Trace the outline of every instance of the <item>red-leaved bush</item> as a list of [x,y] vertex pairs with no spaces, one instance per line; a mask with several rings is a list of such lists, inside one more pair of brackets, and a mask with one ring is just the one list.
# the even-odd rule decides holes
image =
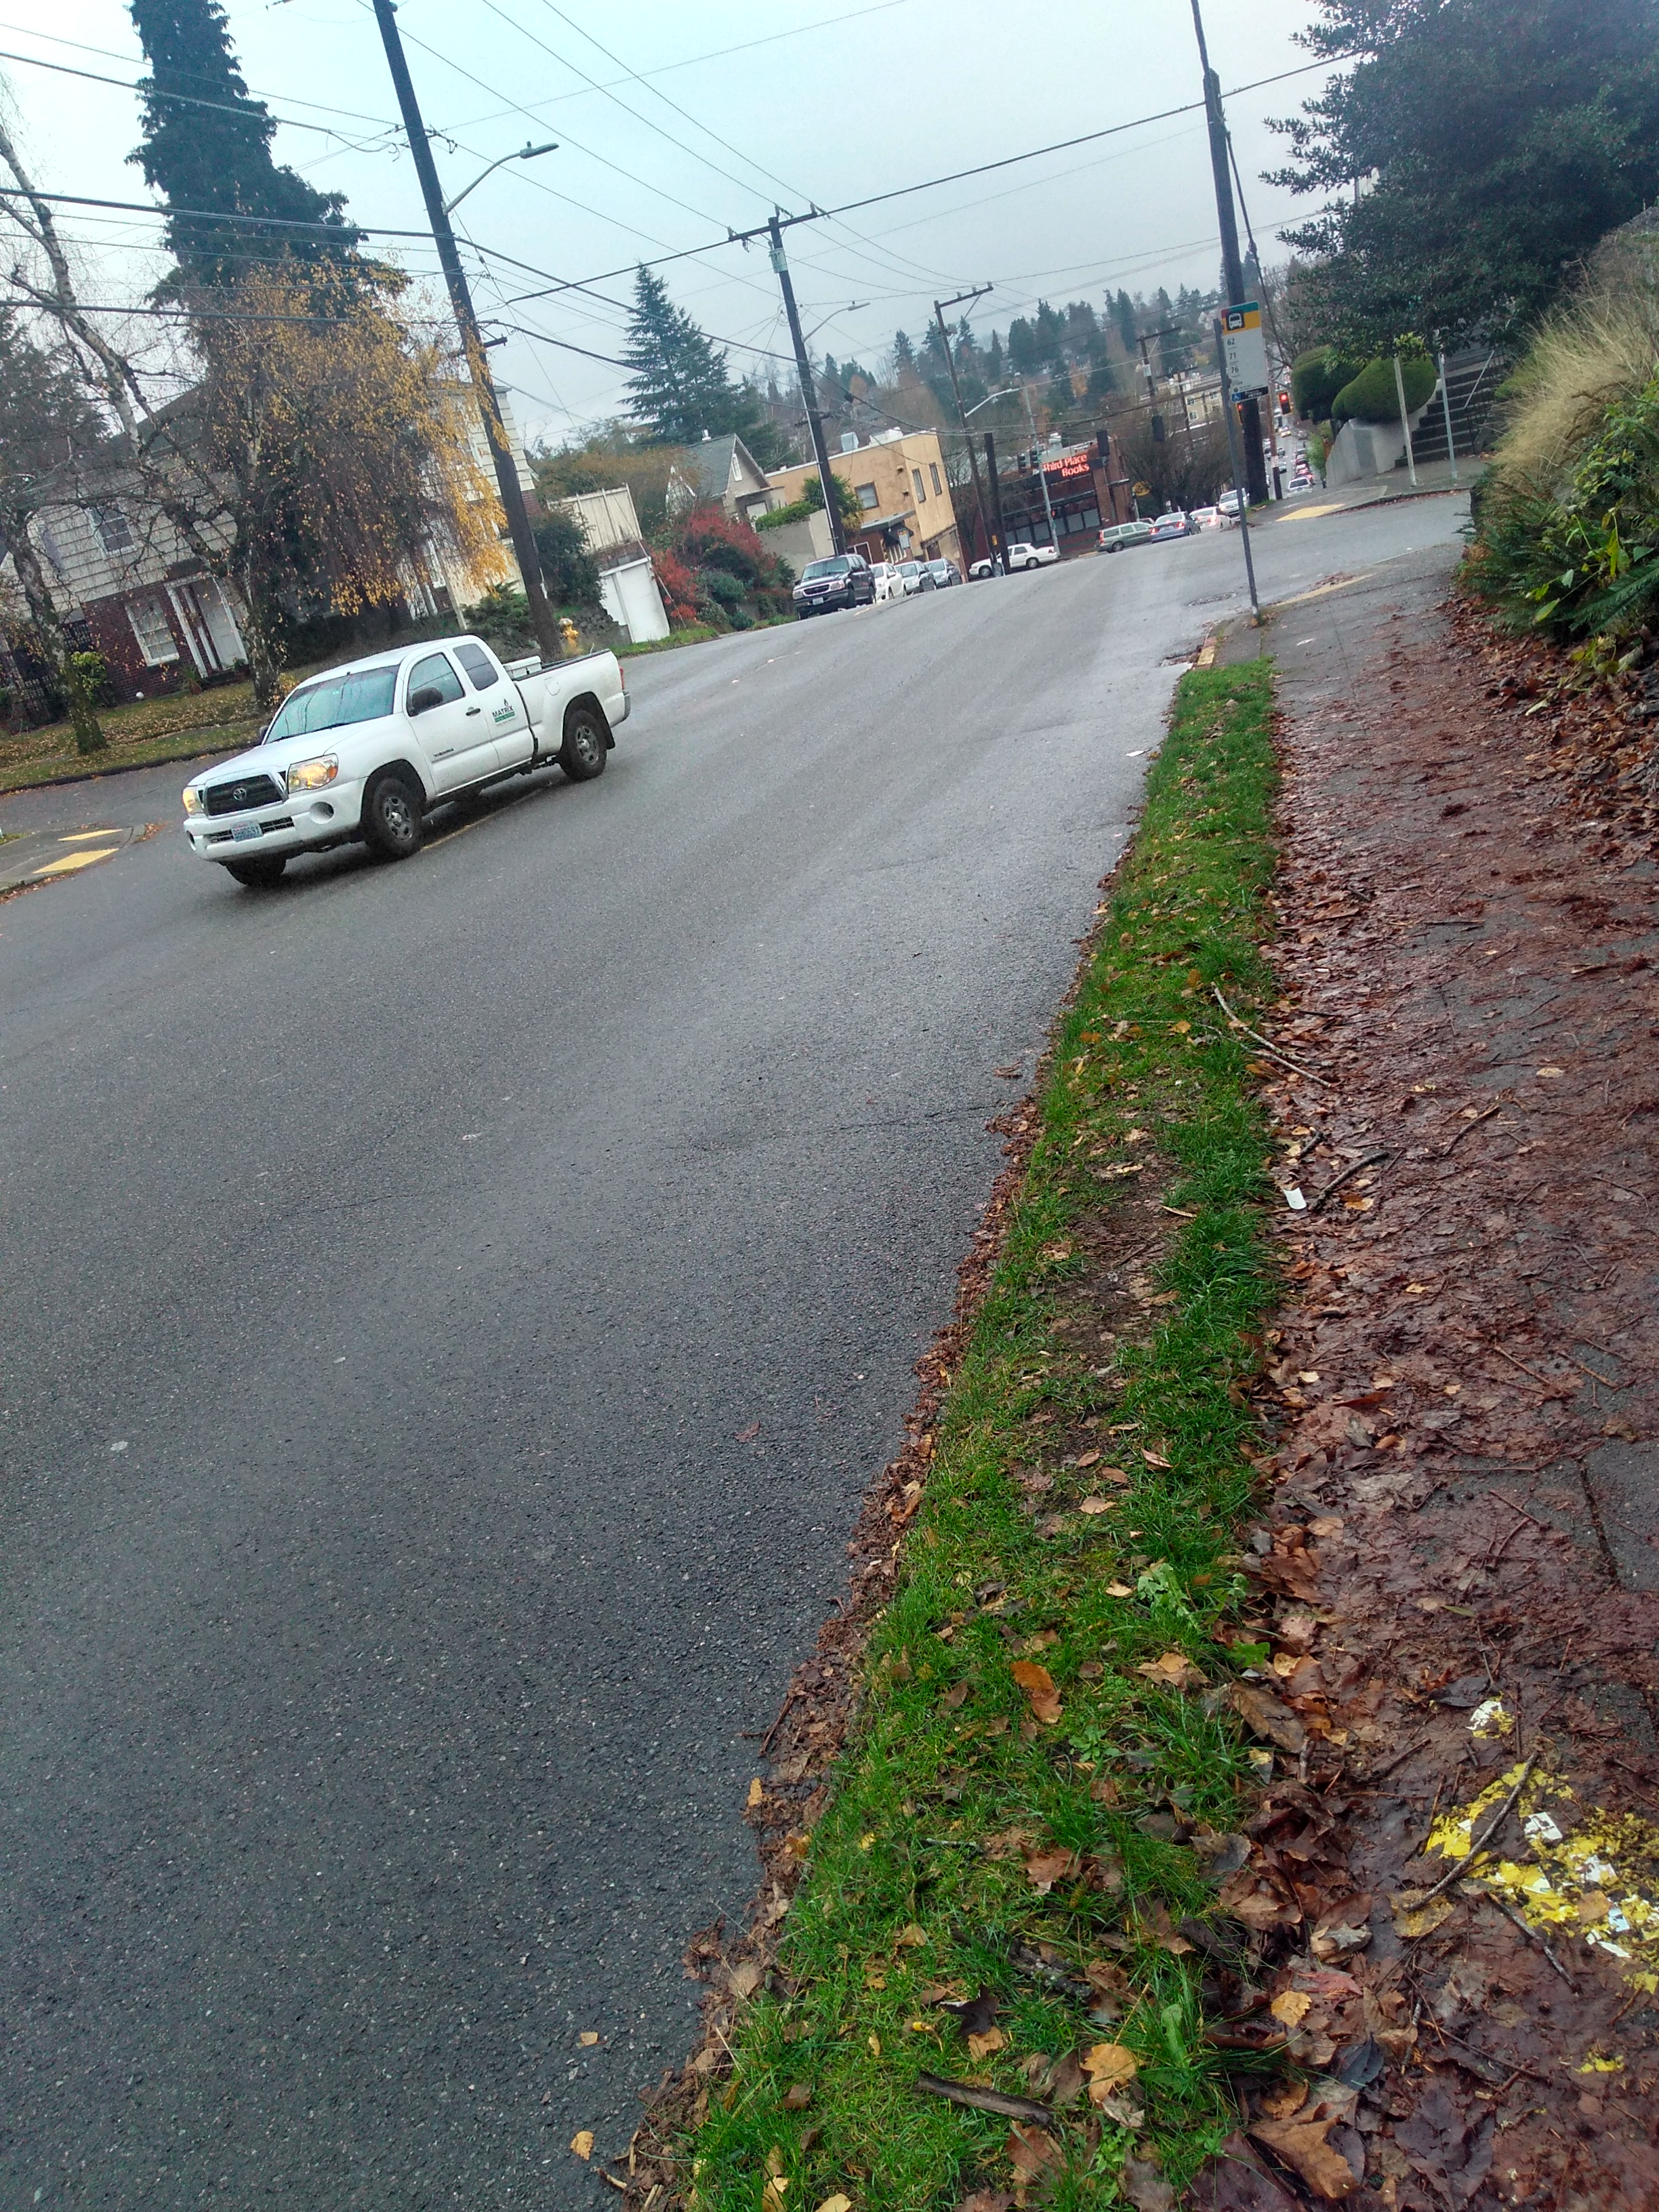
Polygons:
[[653,555],[653,565],[671,623],[694,624],[699,618],[696,605],[696,580],[691,568],[675,552],[658,551]]

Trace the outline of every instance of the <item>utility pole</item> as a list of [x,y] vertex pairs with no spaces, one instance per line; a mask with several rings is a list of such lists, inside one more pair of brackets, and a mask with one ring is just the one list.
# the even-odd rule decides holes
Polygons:
[[972,434],[969,428],[948,332],[944,319],[944,309],[982,297],[994,288],[987,283],[951,298],[933,302],[936,319],[940,334],[946,366],[966,441],[978,514],[994,574],[1001,572],[1003,548],[992,532],[981,483]]
[[[1214,328],[1224,414],[1235,482],[1240,501],[1238,519],[1254,623],[1260,626],[1261,617],[1250,542],[1247,499],[1244,493],[1239,452],[1237,414],[1242,411],[1232,400],[1222,334],[1222,319],[1218,318]],[[1260,459],[1260,443],[1255,450]]]
[[[1243,301],[1244,284],[1230,166],[1229,139],[1223,110],[1219,77],[1210,64],[1199,0],[1190,0],[1201,63],[1211,155],[1229,306]],[[1254,398],[1238,404],[1249,498],[1253,502],[1264,501],[1267,495],[1259,404]]]
[[1046,482],[1046,473],[1037,441],[1034,414],[1028,388],[1022,380],[1019,387],[1027,414],[1033,453],[1036,459],[1039,484],[1042,494],[1050,544],[1057,545],[1051,501]]
[[1005,552],[1007,542],[1001,503],[1000,476],[995,447],[994,432],[988,431],[984,434],[984,447],[991,499],[993,520],[999,545]]
[[770,240],[769,259],[779,278],[795,357],[816,463],[817,467],[836,554],[846,553],[846,538],[839,507],[836,481],[830,466],[816,392],[815,380],[806,348],[781,235],[784,221],[776,211],[765,228]]
[[455,317],[461,333],[470,378],[473,385],[515,554],[524,583],[530,616],[543,659],[551,665],[563,659],[562,640],[542,581],[539,559],[514,456],[508,445],[487,356],[395,21],[396,0],[373,0],[374,12],[380,28],[406,132]]

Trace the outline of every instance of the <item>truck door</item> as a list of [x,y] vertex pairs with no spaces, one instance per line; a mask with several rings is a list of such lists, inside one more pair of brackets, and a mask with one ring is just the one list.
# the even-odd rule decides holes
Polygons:
[[498,764],[503,770],[530,760],[535,738],[516,685],[507,678],[487,650],[477,642],[465,641],[452,648],[477,698],[468,699],[469,708],[475,710],[481,701],[495,736]]
[[494,732],[482,702],[470,696],[447,654],[435,651],[415,661],[408,669],[404,708],[413,719],[416,737],[432,766],[437,790],[443,793],[477,782],[492,773],[496,764]]

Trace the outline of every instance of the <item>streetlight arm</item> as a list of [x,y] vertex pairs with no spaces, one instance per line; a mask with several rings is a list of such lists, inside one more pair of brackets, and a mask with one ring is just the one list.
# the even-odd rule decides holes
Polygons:
[[532,146],[527,143],[523,149],[500,157],[490,164],[462,191],[445,204],[443,212],[447,216],[496,169],[511,161],[532,159],[557,149],[557,141],[538,146]]
[[964,410],[964,420],[987,405],[1001,398],[1012,395],[1023,390],[1023,386],[1016,385],[989,394],[979,402]]

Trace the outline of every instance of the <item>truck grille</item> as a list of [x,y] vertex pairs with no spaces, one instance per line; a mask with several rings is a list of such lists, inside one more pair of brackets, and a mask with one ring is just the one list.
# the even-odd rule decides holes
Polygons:
[[241,811],[280,800],[283,794],[275,781],[270,775],[258,773],[232,782],[207,787],[205,793],[206,812],[210,816]]

